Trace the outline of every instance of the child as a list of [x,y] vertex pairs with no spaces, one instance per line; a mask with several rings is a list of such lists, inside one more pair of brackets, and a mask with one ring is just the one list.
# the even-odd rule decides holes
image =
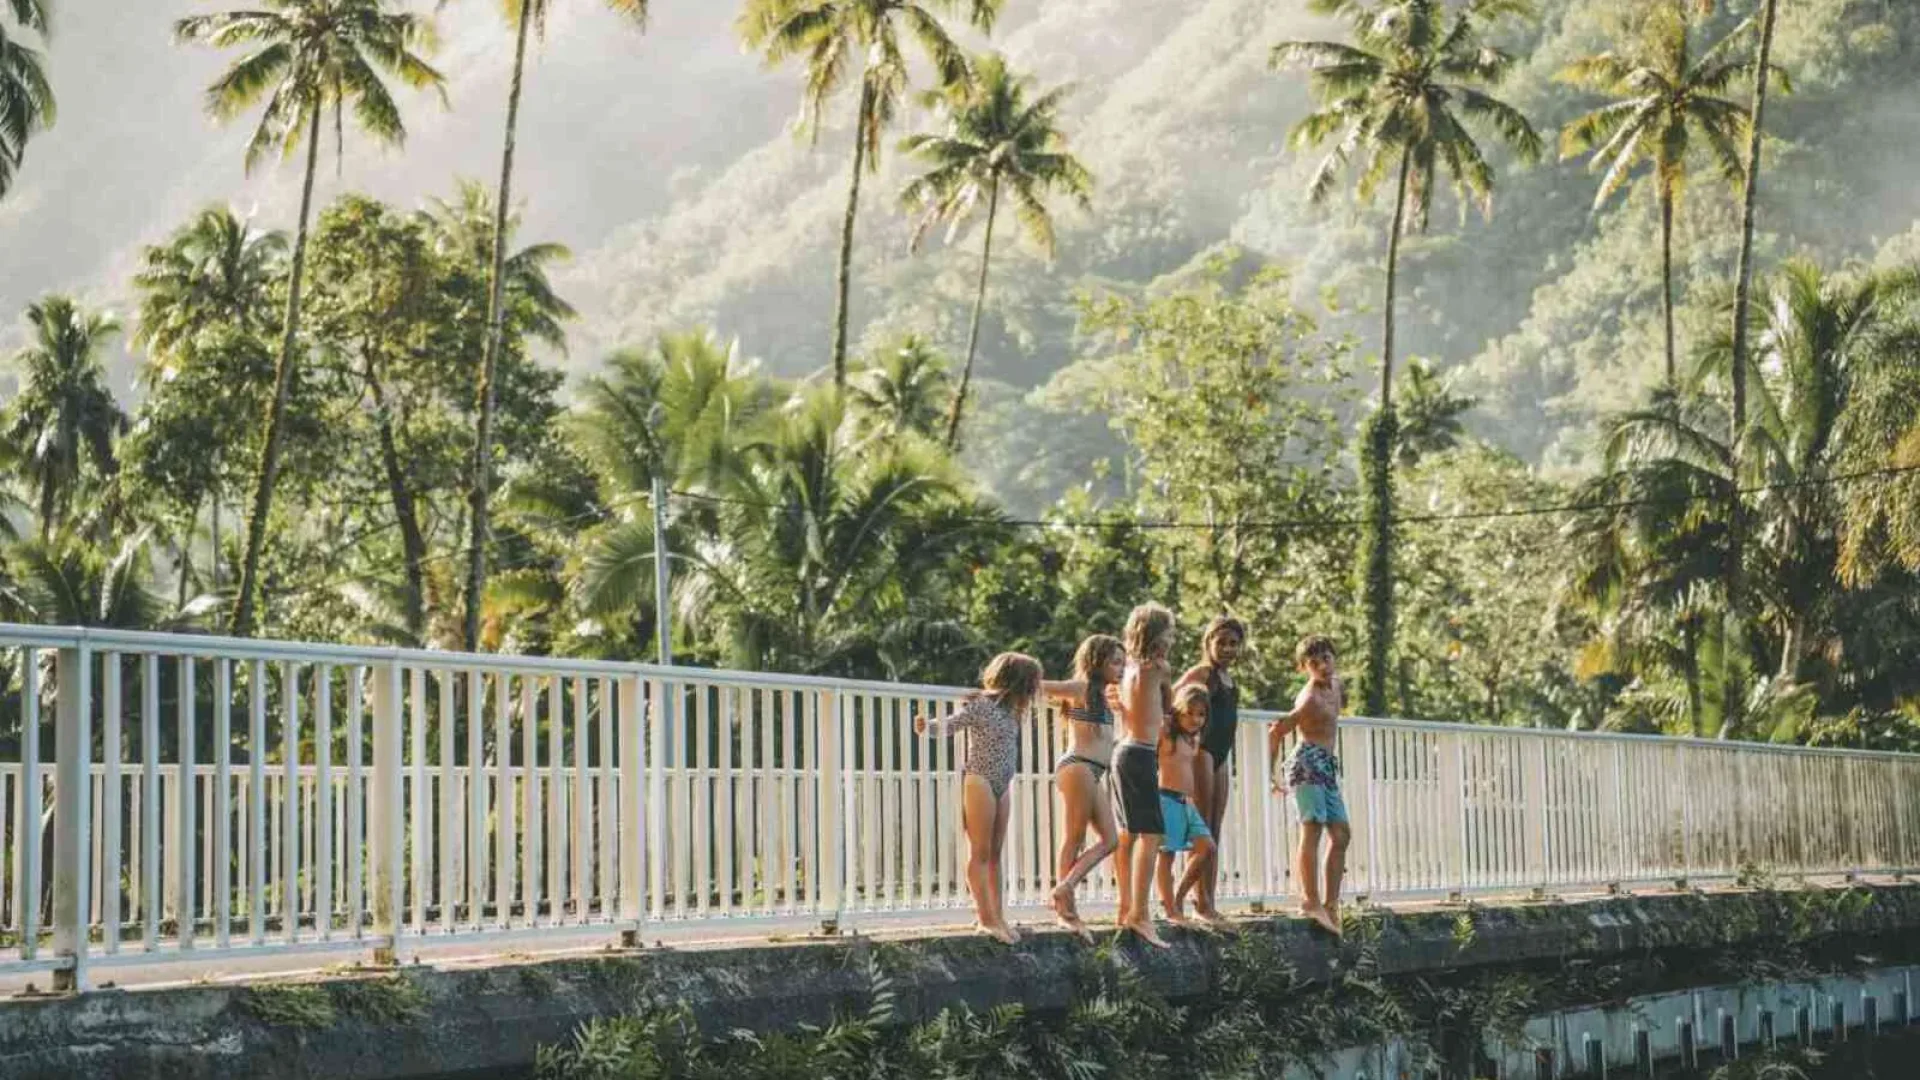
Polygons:
[[1128,659],[1118,696],[1124,738],[1114,752],[1112,769],[1120,811],[1120,831],[1117,866],[1119,881],[1119,926],[1159,949],[1169,947],[1155,932],[1151,916],[1149,891],[1161,838],[1165,830],[1158,789],[1158,746],[1170,703],[1170,669],[1167,663],[1175,624],[1170,610],[1152,603],[1135,608],[1126,623],[1123,639]]
[[[1173,719],[1159,746],[1160,803],[1166,831],[1158,859],[1157,888],[1169,921],[1180,926],[1190,925],[1183,911],[1187,895],[1201,882],[1216,846],[1201,812],[1194,800],[1196,771],[1200,758],[1201,736],[1209,721],[1207,687],[1189,682],[1175,693]],[[1176,854],[1187,852],[1186,868],[1176,891],[1173,879],[1173,865]]]
[[[1074,904],[1075,889],[1117,846],[1118,832],[1112,803],[1105,782],[1113,752],[1113,711],[1107,701],[1108,689],[1118,684],[1124,672],[1125,654],[1123,644],[1111,635],[1095,634],[1082,641],[1074,657],[1075,677],[1072,681],[1044,683],[1046,695],[1064,704],[1070,746],[1055,764],[1055,780],[1065,825],[1057,863],[1057,882],[1051,898],[1058,922],[1088,942],[1092,939]],[[1092,847],[1081,847],[1090,824],[1099,839]]]
[[1193,860],[1205,868],[1195,894],[1195,909],[1202,919],[1218,927],[1225,923],[1216,906],[1220,861],[1218,852],[1230,790],[1231,758],[1238,734],[1239,689],[1230,672],[1247,639],[1245,625],[1236,618],[1221,614],[1210,621],[1202,637],[1203,660],[1182,675],[1180,684],[1200,684],[1207,692],[1207,725],[1203,735],[1195,775],[1194,797],[1214,842],[1213,853]]
[[1041,664],[1030,656],[1008,652],[995,657],[981,674],[982,691],[972,696],[952,715],[929,722],[923,714],[914,719],[915,732],[925,733],[930,726],[937,738],[957,730],[967,732],[962,799],[962,823],[970,845],[966,876],[981,931],[1007,944],[1017,943],[1019,936],[1005,921],[1001,859],[1008,825],[1010,784],[1016,769],[1020,721],[1031,717],[1042,688]]
[[[1339,895],[1351,833],[1347,811],[1338,786],[1337,725],[1345,690],[1335,674],[1336,656],[1332,641],[1318,634],[1303,639],[1296,650],[1296,663],[1310,678],[1297,697],[1294,709],[1271,725],[1268,740],[1270,770],[1274,765],[1286,733],[1297,728],[1302,739],[1282,770],[1272,770],[1274,789],[1293,796],[1301,822],[1301,834],[1294,871],[1303,895],[1301,914],[1340,936]],[[1319,848],[1323,832],[1329,841],[1324,871],[1325,898],[1322,902]]]

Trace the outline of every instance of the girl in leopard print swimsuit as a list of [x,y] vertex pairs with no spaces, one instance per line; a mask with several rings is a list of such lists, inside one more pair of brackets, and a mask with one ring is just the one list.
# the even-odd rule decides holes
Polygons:
[[1018,934],[1005,922],[1002,859],[1009,817],[1009,786],[1016,769],[1020,723],[1031,718],[1042,689],[1042,667],[1036,659],[1019,653],[1002,653],[990,662],[981,676],[982,688],[951,715],[930,721],[923,715],[915,717],[915,731],[942,737],[959,730],[966,734],[961,816],[969,845],[967,878],[981,931],[1009,945],[1018,941]]

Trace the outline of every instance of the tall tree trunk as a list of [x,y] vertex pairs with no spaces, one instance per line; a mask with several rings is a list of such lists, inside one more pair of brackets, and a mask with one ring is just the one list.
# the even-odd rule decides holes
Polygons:
[[515,59],[511,76],[501,169],[493,226],[488,308],[482,363],[476,395],[477,424],[470,492],[468,569],[463,637],[465,651],[478,651],[486,572],[486,546],[488,537],[496,370],[504,329],[504,266],[516,132],[530,22],[529,3],[519,4]]
[[212,551],[210,562],[212,588],[217,592],[222,584],[222,549],[221,502],[216,469],[216,479],[211,498],[211,545]]
[[1392,520],[1393,496],[1392,458],[1397,434],[1397,420],[1392,395],[1395,330],[1394,310],[1401,240],[1404,229],[1411,160],[1410,151],[1403,151],[1388,249],[1379,409],[1368,425],[1363,446],[1365,481],[1363,599],[1368,630],[1367,652],[1368,668],[1364,706],[1370,716],[1383,717],[1388,713],[1388,677],[1390,669],[1393,626],[1392,550],[1394,543]]
[[1765,107],[1778,0],[1764,0],[1758,51],[1743,197],[1741,243],[1739,249],[1733,322],[1731,387],[1732,409],[1730,440],[1732,471],[1730,490],[1728,560],[1725,572],[1727,638],[1723,650],[1723,692],[1726,704],[1720,736],[1727,737],[1736,732],[1743,717],[1745,695],[1739,686],[1737,674],[1745,639],[1741,624],[1744,601],[1743,564],[1746,526],[1745,509],[1740,495],[1747,417],[1747,384],[1749,337],[1749,315],[1753,274],[1753,251],[1757,196],[1760,176]]
[[425,634],[425,564],[428,552],[419,518],[416,500],[398,452],[390,408],[370,358],[364,374],[375,409],[382,461],[392,503],[402,537],[405,581],[403,593],[403,615],[407,632],[414,644],[423,646]]
[[997,212],[999,178],[996,174],[990,186],[989,209],[986,225],[976,295],[972,316],[962,380],[954,399],[948,423],[946,442],[949,453],[957,451],[959,432],[975,359],[987,288],[994,228]]
[[230,629],[235,636],[248,637],[254,629],[254,597],[273,490],[279,472],[281,443],[293,372],[304,265],[320,134],[321,109],[313,108],[306,140],[308,149],[280,354],[276,367],[274,390],[269,408],[266,437],[263,444],[250,510],[247,518],[245,551]]
[[1661,219],[1663,309],[1666,370],[1666,382],[1669,389],[1677,387],[1677,361],[1675,331],[1672,244],[1674,202],[1672,189],[1663,182],[1659,196]]
[[1704,697],[1701,678],[1700,651],[1700,629],[1692,615],[1681,619],[1683,662],[1683,672],[1687,695],[1689,730],[1696,736],[1704,735],[1701,724],[1704,716]]
[[840,390],[845,386],[852,249],[863,171],[866,166],[866,135],[872,103],[871,88],[863,74],[855,134],[855,149],[847,205],[843,222],[837,274],[837,288],[832,353],[835,389]]

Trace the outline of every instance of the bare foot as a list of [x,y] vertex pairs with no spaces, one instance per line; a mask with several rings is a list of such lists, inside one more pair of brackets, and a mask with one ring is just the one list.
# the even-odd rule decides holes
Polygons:
[[1229,920],[1217,911],[1200,912],[1200,918],[1211,929],[1225,933],[1235,933],[1235,928]]
[[1168,911],[1165,915],[1166,921],[1175,926],[1185,929],[1199,929],[1198,925],[1194,919],[1183,912],[1177,911]]
[[994,925],[976,924],[976,929],[981,933],[1008,945],[1016,944],[1019,940],[1019,935],[1009,927],[1002,925]]
[[1080,922],[1075,902],[1074,890],[1064,885],[1057,885],[1051,892],[1051,905],[1057,917],[1063,922]]
[[1162,949],[1167,949],[1171,946],[1157,935],[1151,920],[1140,920],[1123,925],[1122,929],[1129,931],[1149,945]]
[[1341,936],[1340,924],[1332,917],[1325,907],[1318,905],[1307,906],[1303,905],[1300,912],[1301,916],[1312,921],[1337,938]]

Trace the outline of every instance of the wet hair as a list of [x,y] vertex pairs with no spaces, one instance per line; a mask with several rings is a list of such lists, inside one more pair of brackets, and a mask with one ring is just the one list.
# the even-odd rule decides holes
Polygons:
[[1012,709],[1016,702],[1030,707],[1039,697],[1043,675],[1042,664],[1032,656],[1015,652],[1005,652],[994,657],[984,668],[980,677],[981,685],[986,695],[995,698],[1002,706]]
[[1149,651],[1157,641],[1171,636],[1174,628],[1174,618],[1172,612],[1158,603],[1147,603],[1134,608],[1127,621],[1124,632],[1125,649],[1130,659],[1143,660],[1147,658]]
[[1333,641],[1329,637],[1322,635],[1309,635],[1301,640],[1296,648],[1295,657],[1297,666],[1304,666],[1310,659],[1318,657],[1331,658],[1337,654]]
[[1245,624],[1237,618],[1226,614],[1214,616],[1207,624],[1201,638],[1203,659],[1208,659],[1214,641],[1220,634],[1231,633],[1238,637],[1243,644],[1246,640],[1247,634]]

